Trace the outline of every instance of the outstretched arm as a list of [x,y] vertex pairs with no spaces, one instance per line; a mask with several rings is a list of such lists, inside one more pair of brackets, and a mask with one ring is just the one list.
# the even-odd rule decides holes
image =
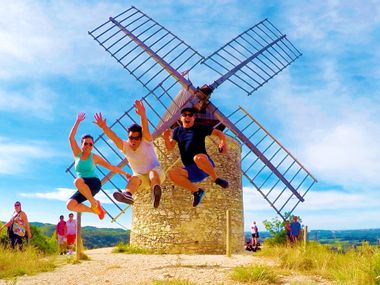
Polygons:
[[165,144],[167,150],[170,151],[174,148],[176,144],[176,140],[175,140],[171,138],[171,133],[170,129],[166,129],[163,133],[163,137]]
[[12,220],[9,221],[1,226],[0,229],[0,234],[1,232],[3,229],[3,228],[8,227],[9,227],[10,223],[11,225]]
[[211,134],[211,135],[218,136],[220,141],[219,146],[219,151],[223,153],[227,153],[227,143],[225,135],[223,132],[215,128]]
[[146,111],[142,101],[140,100],[136,100],[135,102],[136,112],[140,117],[141,121],[142,133],[143,138],[148,141],[152,141],[152,136],[150,132],[149,131],[149,125],[148,120],[146,116]]
[[78,156],[81,151],[81,150],[76,141],[75,136],[79,125],[81,121],[83,121],[85,118],[85,113],[78,113],[76,120],[71,130],[69,137],[70,145],[73,153],[75,157]]
[[106,119],[102,117],[102,113],[100,112],[101,113],[96,113],[94,116],[95,121],[94,123],[98,125],[103,131],[115,144],[122,152],[123,149],[123,143],[122,139],[117,136],[115,132],[114,132],[108,127],[106,123]]
[[131,175],[122,169],[116,166],[112,165],[101,157],[95,154],[93,154],[93,159],[95,164],[98,164],[108,169],[113,172],[121,174],[126,176],[127,180],[128,179],[132,176]]

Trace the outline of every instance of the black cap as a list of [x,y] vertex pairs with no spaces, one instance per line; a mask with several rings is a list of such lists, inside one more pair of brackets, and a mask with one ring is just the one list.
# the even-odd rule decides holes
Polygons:
[[181,110],[181,114],[183,114],[185,112],[189,112],[193,114],[196,113],[195,109],[192,107],[186,107]]

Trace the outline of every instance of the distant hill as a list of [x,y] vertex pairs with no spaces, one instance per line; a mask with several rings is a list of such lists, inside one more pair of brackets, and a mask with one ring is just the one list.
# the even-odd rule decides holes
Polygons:
[[[100,228],[88,226],[84,226],[82,229],[82,237],[84,245],[88,249],[114,246],[120,242],[129,243],[130,234],[130,230],[117,229],[113,228]],[[30,224],[39,228],[43,234],[50,237],[54,233],[56,225],[47,223],[32,222]]]
[[[310,230],[308,236],[309,240],[316,240],[323,244],[340,242],[352,245],[355,244],[359,244],[363,241],[367,241],[371,244],[380,244],[380,229],[361,229],[359,230]],[[129,243],[130,237],[130,230],[117,229],[113,228],[101,228],[86,226],[82,228],[82,234],[84,242],[84,246],[88,249],[114,246],[119,242]],[[55,229],[55,224],[33,222],[30,224],[39,228],[42,234],[51,237]],[[271,235],[267,232],[260,232],[260,240],[264,240]],[[248,241],[251,237],[250,232],[245,232],[245,239]]]
[[[339,242],[346,243],[351,244],[349,245],[359,244],[363,241],[367,241],[371,244],[378,244],[380,241],[380,229],[362,229],[358,230],[310,230],[308,236],[308,240],[314,240],[319,242],[323,244]],[[264,240],[271,235],[267,232],[260,232],[260,239]],[[251,238],[250,232],[245,232],[245,236],[246,240]]]

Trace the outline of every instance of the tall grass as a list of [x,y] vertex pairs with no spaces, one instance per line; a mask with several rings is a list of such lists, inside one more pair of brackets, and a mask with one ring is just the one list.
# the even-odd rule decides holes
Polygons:
[[328,246],[313,242],[309,242],[306,246],[300,245],[291,247],[289,246],[275,246],[265,247],[258,255],[278,258],[279,267],[283,269],[295,271],[305,274],[321,276],[330,280],[336,281],[340,284],[380,284],[380,249],[369,245],[365,243],[355,249],[351,248],[344,252],[336,252],[331,250]]
[[55,267],[54,261],[54,257],[47,257],[43,255],[39,251],[32,247],[28,246],[23,251],[13,250],[8,249],[0,246],[0,279],[4,279],[11,278],[24,275],[31,275],[35,274],[39,272],[45,272],[53,270]]
[[265,265],[260,265],[254,264],[252,265],[235,267],[232,271],[231,275],[230,275],[233,280],[240,282],[251,284],[279,284],[279,279],[278,274],[275,270],[270,267]]

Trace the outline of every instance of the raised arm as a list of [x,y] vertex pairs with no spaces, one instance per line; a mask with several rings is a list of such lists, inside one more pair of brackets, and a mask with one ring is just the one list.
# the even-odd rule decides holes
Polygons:
[[101,157],[95,154],[93,154],[93,160],[95,164],[98,164],[106,168],[115,173],[118,173],[126,176],[127,180],[128,179],[132,176],[131,175],[122,169],[116,166],[112,165],[105,160]]
[[140,117],[141,121],[142,133],[143,138],[148,141],[152,141],[152,136],[149,130],[149,124],[148,120],[146,116],[146,111],[142,101],[138,100],[135,101],[136,112]]
[[85,118],[85,113],[78,113],[76,120],[70,132],[69,139],[70,145],[73,153],[75,157],[78,156],[81,151],[81,150],[76,141],[75,136],[79,125],[81,121],[83,121]]
[[102,113],[100,112],[101,113],[96,113],[94,116],[95,121],[94,123],[98,125],[109,138],[114,142],[118,149],[122,151],[123,149],[123,143],[122,139],[117,136],[115,132],[114,132],[108,127],[106,123],[106,119],[102,117]]
[[163,138],[165,143],[166,149],[169,151],[173,150],[177,142],[173,139],[171,137],[171,133],[170,129],[166,129],[163,134]]
[[227,153],[227,143],[225,135],[223,132],[217,129],[214,129],[211,134],[218,137],[220,141],[219,146],[219,152],[226,153]]

